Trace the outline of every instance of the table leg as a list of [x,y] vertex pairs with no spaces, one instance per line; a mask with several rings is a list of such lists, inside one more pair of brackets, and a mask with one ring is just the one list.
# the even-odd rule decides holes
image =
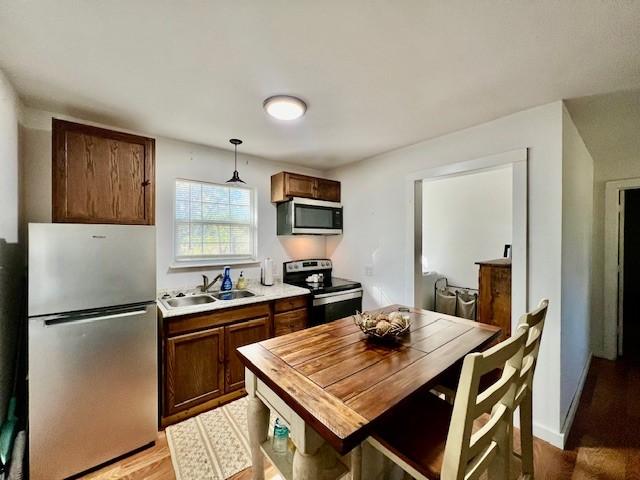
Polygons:
[[302,453],[301,449],[296,449],[294,454],[293,463],[293,480],[316,480],[321,478],[321,473],[323,469],[322,455],[320,455],[319,449],[311,453]]
[[253,480],[264,480],[264,458],[259,446],[267,439],[269,422],[269,410],[263,402],[258,397],[250,394],[248,398],[248,425],[249,441],[252,459]]
[[351,480],[362,480],[362,447],[359,445],[352,450],[350,460],[350,475]]

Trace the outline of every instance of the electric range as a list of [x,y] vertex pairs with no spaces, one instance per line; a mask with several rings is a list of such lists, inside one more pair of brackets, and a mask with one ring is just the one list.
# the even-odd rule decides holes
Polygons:
[[312,306],[310,320],[312,326],[333,321],[354,314],[358,311],[362,311],[362,299],[363,291],[361,283],[332,276],[332,261],[328,259],[311,259],[287,262],[283,263],[283,282],[311,290]]

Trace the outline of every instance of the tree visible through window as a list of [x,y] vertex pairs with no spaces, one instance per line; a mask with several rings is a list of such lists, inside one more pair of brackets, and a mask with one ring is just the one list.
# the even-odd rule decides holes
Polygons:
[[175,260],[225,260],[255,258],[256,254],[256,232],[254,191],[250,188],[178,179],[175,186]]

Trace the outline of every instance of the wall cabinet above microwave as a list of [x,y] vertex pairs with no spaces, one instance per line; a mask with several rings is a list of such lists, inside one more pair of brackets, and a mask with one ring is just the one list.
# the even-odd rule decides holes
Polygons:
[[341,187],[340,182],[331,180],[287,172],[281,172],[271,177],[271,200],[275,203],[283,202],[295,197],[307,198],[332,202],[340,202],[341,194]]

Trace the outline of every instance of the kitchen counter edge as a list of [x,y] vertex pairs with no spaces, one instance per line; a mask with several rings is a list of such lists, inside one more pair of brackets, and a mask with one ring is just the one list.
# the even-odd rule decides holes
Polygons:
[[246,290],[256,294],[256,296],[242,298],[231,300],[218,300],[212,303],[168,309],[159,301],[156,302],[158,307],[162,314],[163,318],[169,318],[198,313],[213,311],[271,301],[286,298],[310,294],[310,290],[292,285],[283,284],[272,286],[266,286],[260,285],[252,286]]

